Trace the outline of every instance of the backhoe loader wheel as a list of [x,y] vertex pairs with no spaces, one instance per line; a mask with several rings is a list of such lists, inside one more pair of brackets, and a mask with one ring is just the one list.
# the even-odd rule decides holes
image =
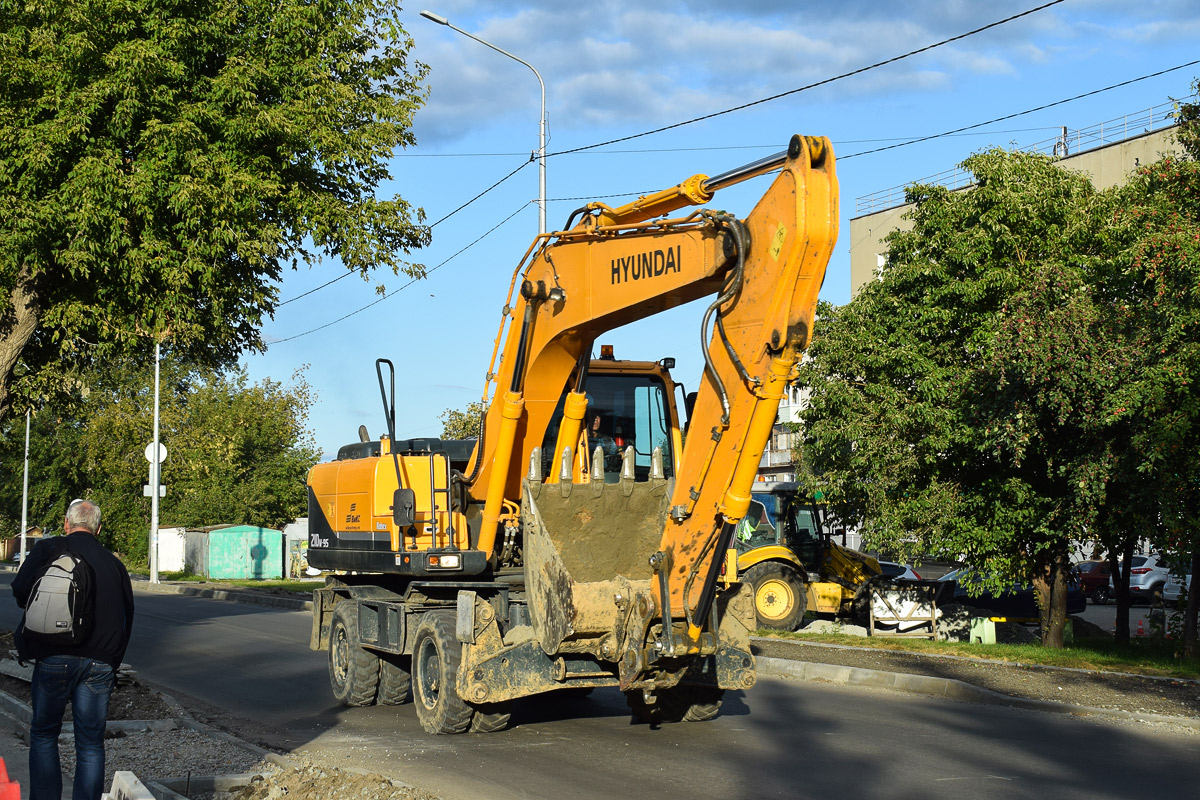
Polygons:
[[635,720],[649,724],[708,721],[717,716],[722,702],[724,690],[714,687],[697,686],[680,684],[669,689],[660,690],[655,693],[654,702],[649,702],[641,689],[625,692],[627,703]]
[[345,706],[366,706],[374,703],[380,679],[380,661],[376,655],[362,648],[359,637],[358,618],[358,604],[353,601],[344,601],[336,606],[332,617],[329,648],[329,674],[334,697]]
[[759,627],[787,631],[795,630],[805,613],[807,600],[804,580],[796,570],[788,565],[776,562],[764,562],[754,566],[745,573],[743,581],[752,587],[755,611]]
[[377,699],[377,703],[381,705],[395,705],[404,703],[409,699],[411,686],[411,657],[386,654],[380,656],[380,678]]
[[455,734],[465,732],[471,725],[474,710],[458,696],[456,686],[457,674],[461,659],[461,645],[454,636],[454,612],[432,611],[421,617],[415,635],[412,662],[412,676],[413,700],[419,722],[426,732],[436,734]]

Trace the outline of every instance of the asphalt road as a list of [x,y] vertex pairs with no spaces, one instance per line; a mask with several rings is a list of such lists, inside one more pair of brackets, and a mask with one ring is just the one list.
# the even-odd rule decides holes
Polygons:
[[[1080,616],[1108,631],[1113,631],[1117,615],[1117,609],[1115,601],[1107,605],[1097,606],[1089,600],[1084,612]],[[1142,619],[1144,628],[1149,629],[1151,607],[1147,604],[1135,604],[1127,611],[1132,633],[1136,631],[1138,621]]]
[[[548,697],[517,704],[513,729],[497,734],[431,738],[420,730],[410,706],[343,709],[333,703],[327,684],[324,655],[307,650],[308,614],[139,591],[137,624],[127,660],[147,679],[181,695],[189,695],[270,728],[278,745],[336,756],[337,762],[379,771],[447,798],[573,798],[602,800],[639,795],[736,798],[866,796],[897,798],[1104,798],[1193,796],[1200,781],[1200,735],[1156,724],[1123,722],[976,705],[884,691],[766,679],[749,692],[728,694],[722,715],[710,723],[670,725],[657,729],[631,724],[621,695],[610,689],[579,700]],[[13,626],[20,617],[8,589],[12,574],[0,574],[0,625]]]

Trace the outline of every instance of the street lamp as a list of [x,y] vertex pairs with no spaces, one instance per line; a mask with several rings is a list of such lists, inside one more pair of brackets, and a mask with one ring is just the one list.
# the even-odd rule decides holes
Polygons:
[[546,166],[545,131],[546,127],[545,86],[541,76],[535,68],[526,61],[450,23],[446,18],[423,9],[419,15],[435,23],[446,26],[526,66],[533,72],[539,83],[541,90],[541,110],[539,122],[539,146],[538,150],[539,172],[539,234],[546,233]]

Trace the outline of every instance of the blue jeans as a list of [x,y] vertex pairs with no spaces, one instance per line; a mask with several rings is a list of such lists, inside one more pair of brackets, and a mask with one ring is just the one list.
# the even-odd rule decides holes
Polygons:
[[77,656],[51,656],[37,660],[32,679],[32,716],[30,746],[30,800],[61,800],[62,778],[58,739],[67,702],[72,705],[76,764],[73,788],[73,800],[99,800],[102,793],[105,768],[104,737],[109,699],[115,680],[114,669],[108,663]]

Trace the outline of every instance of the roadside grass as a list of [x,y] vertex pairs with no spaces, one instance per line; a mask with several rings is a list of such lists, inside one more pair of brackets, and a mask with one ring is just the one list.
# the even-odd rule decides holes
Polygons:
[[919,639],[890,639],[886,637],[867,637],[830,633],[808,634],[801,632],[784,632],[761,629],[757,635],[807,642],[823,643],[934,655],[944,655],[1096,671],[1123,672],[1144,675],[1193,679],[1200,679],[1200,660],[1184,660],[1181,654],[1181,644],[1177,639],[1133,638],[1128,645],[1118,645],[1110,638],[1076,638],[1074,642],[1061,650],[1046,648],[1038,644],[987,644],[956,642],[935,642]]

